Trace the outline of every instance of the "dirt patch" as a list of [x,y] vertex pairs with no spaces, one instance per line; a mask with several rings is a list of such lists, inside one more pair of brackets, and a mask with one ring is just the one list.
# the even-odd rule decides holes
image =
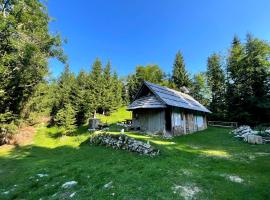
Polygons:
[[10,143],[12,145],[20,145],[18,146],[28,145],[33,143],[34,133],[35,135],[36,129],[32,126],[25,126],[27,127],[23,127],[19,129],[17,134],[14,135]]

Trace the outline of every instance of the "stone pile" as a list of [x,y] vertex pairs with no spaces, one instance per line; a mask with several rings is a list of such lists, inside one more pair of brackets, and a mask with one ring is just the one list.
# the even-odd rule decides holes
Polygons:
[[129,128],[133,125],[130,124],[118,123],[115,124],[118,126],[120,126],[125,128]]
[[136,140],[124,134],[119,134],[101,133],[93,135],[90,139],[90,143],[93,144],[100,145],[109,146],[115,149],[122,149],[127,150],[132,152],[136,152],[140,154],[151,156],[154,156],[159,155],[160,151],[152,147],[149,143],[145,143],[141,141]]
[[259,131],[255,131],[250,128],[250,126],[244,125],[232,131],[232,134],[234,134],[234,137],[242,139],[246,142],[253,144],[262,144],[263,142],[263,137],[259,135],[260,133]]

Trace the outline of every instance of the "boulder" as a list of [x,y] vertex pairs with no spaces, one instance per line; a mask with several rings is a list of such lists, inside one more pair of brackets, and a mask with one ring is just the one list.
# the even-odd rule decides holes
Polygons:
[[65,182],[62,186],[62,188],[66,188],[64,189],[69,188],[70,188],[78,184],[78,182],[76,181],[67,181],[69,182]]
[[251,144],[263,144],[263,140],[261,136],[257,135],[251,135],[253,134],[247,136],[247,142]]

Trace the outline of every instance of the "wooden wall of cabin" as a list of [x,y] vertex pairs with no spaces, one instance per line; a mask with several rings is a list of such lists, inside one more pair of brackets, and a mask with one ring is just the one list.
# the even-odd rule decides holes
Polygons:
[[173,108],[172,111],[171,115],[172,119],[172,134],[175,135],[182,135],[195,132],[196,131],[202,130],[206,128],[207,128],[206,115],[202,113],[198,112],[194,112],[189,110],[185,110],[180,108]]
[[163,134],[165,130],[165,114],[164,109],[136,109],[138,110],[133,110],[132,119],[132,123],[134,128],[142,131],[154,133],[159,133]]
[[172,129],[172,135],[182,135],[186,134],[186,127],[184,111],[182,109],[178,108],[172,108],[171,117],[172,126],[171,131]]

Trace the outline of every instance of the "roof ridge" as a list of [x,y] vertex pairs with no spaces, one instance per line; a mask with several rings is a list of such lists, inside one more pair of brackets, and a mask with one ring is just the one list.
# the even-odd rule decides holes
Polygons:
[[194,110],[205,112],[211,112],[204,106],[196,100],[190,95],[173,89],[153,83],[144,80],[144,84],[166,105],[174,106]]

